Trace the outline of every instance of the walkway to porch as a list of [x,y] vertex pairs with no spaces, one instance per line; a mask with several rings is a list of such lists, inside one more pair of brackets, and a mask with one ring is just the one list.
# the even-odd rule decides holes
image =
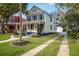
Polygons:
[[[16,38],[12,35],[11,34],[11,38],[6,40],[0,41],[0,43],[3,43],[8,42],[14,40],[18,40],[20,38]],[[21,37],[24,38],[30,38],[32,37],[26,36]]]

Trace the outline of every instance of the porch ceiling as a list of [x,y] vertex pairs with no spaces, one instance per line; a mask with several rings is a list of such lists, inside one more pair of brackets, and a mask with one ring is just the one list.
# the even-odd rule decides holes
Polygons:
[[[20,25],[20,22],[14,23],[16,22],[12,23],[9,22],[6,24],[11,25],[17,25],[15,24]],[[22,24],[27,24],[27,22],[22,22]]]
[[42,21],[37,21],[39,20],[35,21],[27,21],[27,23],[43,23],[44,24],[46,22]]

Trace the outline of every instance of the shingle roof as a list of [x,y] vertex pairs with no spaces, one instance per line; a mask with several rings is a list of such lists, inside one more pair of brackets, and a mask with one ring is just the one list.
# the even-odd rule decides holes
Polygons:
[[42,11],[48,15],[51,16],[51,15],[42,9],[34,5],[29,11],[29,12],[34,8],[36,8]]

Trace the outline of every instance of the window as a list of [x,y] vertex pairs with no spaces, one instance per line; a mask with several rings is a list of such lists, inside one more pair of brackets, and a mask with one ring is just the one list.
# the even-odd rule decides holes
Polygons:
[[51,26],[51,31],[52,29],[52,24]]
[[43,18],[43,16],[41,15],[39,15],[39,20],[42,20]]
[[59,19],[58,17],[57,20]]
[[56,30],[56,28],[53,29]]
[[37,15],[33,15],[32,18],[33,20],[37,20]]
[[52,18],[50,20],[52,23]]
[[31,16],[27,16],[27,20],[30,21],[31,20]]

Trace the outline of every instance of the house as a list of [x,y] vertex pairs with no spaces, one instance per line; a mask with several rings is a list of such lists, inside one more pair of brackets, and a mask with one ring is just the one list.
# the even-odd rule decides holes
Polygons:
[[[24,31],[24,30],[26,30],[26,25],[27,23],[26,23],[26,18],[25,18],[26,17],[25,14],[22,14],[22,19],[20,20],[20,12],[16,13],[14,15],[11,16],[10,17],[7,23],[7,26],[8,26],[8,31],[9,33],[18,32],[19,33],[20,32],[20,27],[21,27],[20,22],[21,21],[22,24],[22,30]],[[24,16],[25,16],[25,17]]]
[[56,32],[56,26],[53,24],[56,24],[56,22],[55,18],[52,18],[56,16],[53,16],[48,13],[42,9],[36,6],[33,6],[29,11],[27,17],[27,33],[30,33],[35,32],[39,34],[45,34],[49,33]]

